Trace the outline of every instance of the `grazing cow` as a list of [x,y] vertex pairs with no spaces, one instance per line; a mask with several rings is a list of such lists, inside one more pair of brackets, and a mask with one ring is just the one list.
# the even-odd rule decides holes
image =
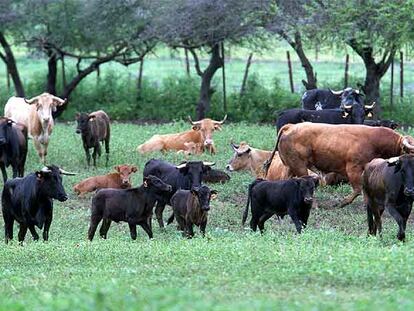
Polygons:
[[381,159],[374,159],[366,165],[362,178],[362,183],[365,203],[367,210],[367,214],[369,234],[376,235],[377,231],[381,234],[382,228],[381,217],[385,207],[391,215],[396,221],[399,227],[397,238],[403,242],[405,239],[405,232],[407,220],[411,212],[414,198],[414,155],[401,155],[403,156],[391,158],[387,160]]
[[98,189],[107,188],[114,188],[118,189],[123,188],[131,188],[131,174],[137,172],[137,167],[129,165],[118,165],[114,167],[115,172],[104,175],[90,177],[80,182],[73,187],[74,192],[78,195],[83,195],[89,192],[92,192]]
[[18,222],[20,226],[18,237],[19,243],[24,240],[28,228],[32,235],[34,240],[40,239],[34,227],[36,226],[41,229],[44,227],[43,234],[43,239],[47,242],[49,235],[49,229],[52,221],[53,213],[53,198],[63,202],[68,198],[64,189],[61,175],[74,175],[74,173],[69,173],[53,165],[50,165],[37,172],[30,174],[23,178],[17,178],[7,181],[4,186],[2,196],[2,212],[5,224],[5,241],[6,243],[13,238],[13,227],[14,221]]
[[181,150],[187,150],[185,143],[188,142],[193,142],[202,146],[202,151],[207,150],[213,154],[216,152],[212,135],[215,130],[221,130],[221,126],[227,118],[226,114],[222,121],[216,121],[208,118],[193,122],[189,116],[189,120],[192,125],[192,129],[184,132],[178,133],[152,136],[147,142],[138,146],[137,151],[143,154],[156,151]]
[[203,175],[202,181],[208,183],[225,183],[229,181],[230,180],[230,176],[225,172],[221,170],[213,169],[209,169],[211,170],[206,171]]
[[290,109],[283,111],[280,113],[276,124],[278,133],[285,124],[295,124],[305,122],[319,123],[336,124],[363,124],[366,116],[372,116],[372,110],[375,104],[362,106],[364,105],[356,103],[354,105],[344,106],[343,110],[341,109],[329,109],[313,111],[313,110],[294,109]]
[[314,167],[323,173],[334,172],[346,176],[353,189],[353,193],[341,203],[340,207],[350,204],[361,192],[361,175],[366,164],[375,158],[388,158],[398,156],[405,152],[414,153],[414,138],[407,136],[402,136],[389,128],[381,127],[372,127],[361,125],[342,125],[316,124],[307,122],[299,124],[288,124],[280,130],[276,147],[279,151],[279,155],[283,162],[290,170],[293,176],[302,176],[307,174],[307,169]]
[[148,235],[150,239],[154,236],[148,222],[152,214],[152,210],[155,203],[159,196],[172,191],[172,187],[164,182],[160,179],[150,175],[145,177],[143,183],[140,187],[128,189],[101,189],[94,196],[92,201],[90,226],[88,232],[88,237],[91,242],[97,228],[102,218],[103,220],[100,230],[100,236],[106,240],[108,231],[112,221],[118,222],[123,221],[129,224],[131,238],[135,240],[137,236],[136,226],[140,225]]
[[177,220],[179,230],[184,232],[184,233],[188,238],[192,238],[194,236],[193,225],[199,226],[201,232],[204,238],[208,217],[208,212],[210,209],[210,200],[215,198],[217,194],[217,191],[211,190],[206,186],[204,185],[199,188],[191,190],[178,190],[171,199],[171,202],[173,213],[168,220],[167,224],[171,224],[174,218]]
[[313,110],[334,109],[355,104],[356,103],[363,105],[363,95],[357,90],[348,87],[343,90],[339,91],[335,91],[322,89],[315,89],[309,90],[304,93],[302,97],[302,105],[303,109],[309,110]]
[[54,121],[51,112],[56,111],[56,107],[66,103],[66,99],[64,100],[48,93],[44,93],[40,95],[28,100],[18,97],[11,97],[7,102],[4,109],[4,115],[16,122],[24,125],[28,130],[29,137],[33,139],[35,148],[42,162],[45,163],[49,141],[49,136],[51,135],[54,124]]
[[364,120],[364,125],[373,126],[378,126],[386,127],[390,128],[394,130],[398,128],[399,126],[399,124],[392,120]]
[[153,175],[158,177],[166,183],[171,185],[173,189],[171,193],[166,193],[162,198],[157,201],[157,205],[155,209],[155,213],[160,227],[164,228],[163,213],[166,204],[170,204],[171,196],[179,189],[190,190],[201,187],[203,176],[211,167],[214,163],[198,161],[191,161],[182,163],[177,166],[161,160],[155,159],[150,159],[145,165],[143,174],[144,178],[150,175]]
[[24,177],[24,169],[27,153],[27,128],[23,125],[16,123],[10,119],[2,117],[0,120],[0,166],[3,176],[4,183],[7,179],[7,175],[6,168],[11,164],[13,171],[13,178],[18,177]]
[[287,213],[291,217],[298,233],[301,233],[302,227],[306,227],[312,204],[315,189],[318,185],[319,181],[318,177],[304,176],[304,177],[278,181],[266,181],[262,179],[258,179],[249,185],[248,198],[242,221],[244,225],[248,215],[249,204],[251,207],[252,216],[250,222],[250,226],[253,231],[257,231],[257,225],[263,234],[265,220],[266,221],[275,214],[283,218]]
[[104,111],[100,110],[99,111],[93,112],[89,114],[85,113],[76,113],[77,126],[76,133],[81,134],[83,145],[85,152],[88,166],[90,166],[90,161],[91,157],[89,151],[90,147],[94,149],[92,154],[93,160],[93,165],[96,166],[96,156],[101,154],[101,147],[100,142],[105,142],[106,160],[106,166],[108,165],[109,155],[110,127],[110,120],[107,114]]

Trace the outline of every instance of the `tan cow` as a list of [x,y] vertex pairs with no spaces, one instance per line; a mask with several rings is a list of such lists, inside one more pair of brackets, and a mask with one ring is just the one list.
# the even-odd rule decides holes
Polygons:
[[217,121],[207,118],[194,122],[189,116],[189,120],[192,125],[192,129],[184,132],[171,134],[157,135],[152,136],[147,142],[138,146],[137,151],[143,154],[156,151],[181,150],[188,150],[184,143],[193,142],[202,146],[202,150],[209,150],[213,155],[216,151],[212,137],[213,132],[216,130],[221,130],[221,125],[226,121],[227,114],[222,121]]
[[49,142],[49,136],[51,135],[54,124],[54,121],[52,115],[52,111],[55,111],[57,106],[62,105],[67,101],[48,93],[44,93],[29,100],[19,97],[11,97],[7,102],[4,109],[4,115],[16,122],[25,125],[28,129],[29,137],[33,139],[35,148],[42,162],[45,163],[45,159]]
[[118,165],[114,167],[115,172],[110,173],[106,175],[96,176],[90,177],[81,181],[73,187],[74,192],[79,195],[84,195],[85,193],[92,192],[98,189],[107,188],[118,188],[118,189],[131,187],[131,174],[137,172],[137,167],[129,165]]

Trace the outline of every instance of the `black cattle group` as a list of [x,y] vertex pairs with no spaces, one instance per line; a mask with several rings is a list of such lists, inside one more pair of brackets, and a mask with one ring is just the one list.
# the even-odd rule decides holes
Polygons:
[[[212,169],[213,162],[189,161],[176,165],[157,159],[151,159],[145,165],[143,172],[143,183],[139,187],[127,189],[102,189],[97,191],[92,199],[91,216],[88,234],[89,241],[93,239],[99,223],[102,222],[99,233],[105,240],[112,221],[128,223],[132,240],[137,238],[136,225],[141,226],[149,238],[153,237],[151,221],[154,208],[159,227],[164,228],[163,213],[166,205],[171,205],[173,212],[168,220],[168,224],[176,220],[180,231],[189,238],[194,236],[193,225],[199,226],[201,233],[205,234],[211,200],[218,194],[202,183],[227,181],[230,177],[222,171]],[[18,239],[21,243],[29,229],[35,241],[39,239],[35,226],[43,230],[43,239],[48,240],[50,227],[53,216],[53,198],[63,202],[68,198],[62,184],[62,175],[74,175],[54,165],[49,165],[38,171],[24,177],[24,167],[27,153],[27,130],[8,118],[0,118],[0,165],[5,183],[2,195],[2,212],[5,225],[5,239],[6,243],[13,238],[13,226],[15,221],[20,225]],[[372,235],[381,230],[381,216],[384,210],[385,202],[391,206],[390,211],[400,227],[397,238],[404,240],[406,221],[411,211],[414,195],[414,158],[403,156],[394,160],[367,164],[363,179],[363,190],[366,195],[369,231]],[[249,207],[252,215],[249,227],[254,231],[258,228],[263,232],[265,221],[274,215],[281,217],[289,214],[299,234],[306,227],[311,208],[314,192],[319,183],[318,179],[313,176],[277,181],[269,181],[258,179],[249,185],[247,203],[242,219],[243,225],[247,219]],[[367,124],[371,126],[384,126],[395,128],[399,125],[390,120],[365,120],[372,112],[374,104],[364,105],[362,93],[348,88],[339,92],[328,90],[312,90],[305,93],[302,99],[303,109],[292,109],[281,112],[277,121],[278,131],[284,124],[306,122],[341,124]],[[89,149],[93,148],[93,164],[96,165],[96,156],[101,154],[100,142],[104,141],[108,156],[110,135],[109,118],[102,110],[91,114],[78,114],[76,118],[78,122],[77,133],[81,133],[88,165],[90,161]],[[6,167],[12,166],[14,179],[7,180]]]

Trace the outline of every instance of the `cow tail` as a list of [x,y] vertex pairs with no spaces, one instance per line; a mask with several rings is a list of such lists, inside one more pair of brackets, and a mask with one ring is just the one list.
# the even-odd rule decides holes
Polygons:
[[271,155],[268,160],[266,160],[263,166],[264,170],[264,176],[266,179],[268,172],[269,168],[272,162],[276,152],[278,151],[278,148],[279,140],[281,136],[281,131],[279,131],[276,143]]
[[171,224],[174,220],[174,213],[172,213],[168,219],[167,224],[167,225]]
[[248,212],[251,200],[251,195],[253,187],[259,182],[263,180],[264,179],[256,179],[255,181],[250,184],[248,190],[248,194],[247,203],[245,209],[243,213],[242,221],[242,225],[244,225],[246,221],[248,216]]

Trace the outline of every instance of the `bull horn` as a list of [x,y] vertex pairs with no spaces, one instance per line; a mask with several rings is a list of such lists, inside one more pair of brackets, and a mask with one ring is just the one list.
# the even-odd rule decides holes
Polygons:
[[59,169],[60,174],[65,175],[73,176],[78,174],[77,173],[69,172],[66,171],[60,168]]
[[342,95],[343,91],[344,90],[338,91],[334,91],[330,89],[331,93],[335,95]]
[[414,150],[414,146],[409,143],[407,138],[405,136],[402,142],[403,146],[410,150]]
[[46,166],[42,168],[41,171],[42,172],[47,173],[51,173],[51,170]]
[[351,109],[352,108],[352,104],[350,105],[345,105],[343,106],[345,110],[346,109]]
[[187,163],[188,162],[184,162],[176,166],[177,169],[180,169],[186,167]]
[[230,144],[232,148],[236,151],[238,151],[236,150],[240,147],[236,145],[235,145],[232,141]]
[[35,96],[37,97],[34,97],[28,100],[25,98],[24,97],[24,101],[28,104],[32,104],[39,99],[40,96]]
[[399,157],[391,157],[393,158],[389,158],[387,161],[387,163],[391,164],[396,163],[399,159]]
[[189,122],[193,125],[200,124],[201,121],[193,121],[189,115],[188,118]]
[[227,113],[222,120],[223,121],[213,121],[216,123],[221,125],[225,122],[227,118]]
[[51,97],[61,105],[65,104],[67,102],[67,98],[63,99],[60,98],[56,96],[51,95]]
[[367,109],[373,109],[374,105],[375,107],[376,102],[373,102],[372,105],[365,105],[364,108]]
[[206,166],[214,166],[215,164],[215,162],[204,162],[203,160],[203,165]]

